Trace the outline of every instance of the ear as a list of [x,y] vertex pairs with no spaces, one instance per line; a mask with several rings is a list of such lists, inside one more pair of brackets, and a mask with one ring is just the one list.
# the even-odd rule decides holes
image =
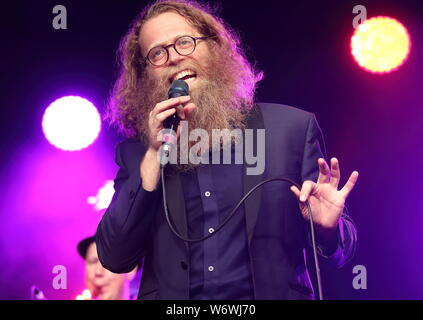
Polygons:
[[138,271],[138,267],[135,267],[132,271],[126,274],[126,277],[128,281],[132,281],[136,275],[137,271]]

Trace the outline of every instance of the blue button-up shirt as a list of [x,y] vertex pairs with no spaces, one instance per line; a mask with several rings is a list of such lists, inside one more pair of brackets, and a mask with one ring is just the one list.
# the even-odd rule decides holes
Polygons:
[[[190,244],[190,299],[223,299],[227,300],[240,299],[253,299],[254,295],[248,248],[248,243],[243,205],[237,211],[234,217],[215,235],[202,242]],[[193,238],[199,238],[214,231],[228,215],[242,197],[243,183],[243,166],[239,164],[203,164],[190,173],[181,174],[188,224],[188,237]]]

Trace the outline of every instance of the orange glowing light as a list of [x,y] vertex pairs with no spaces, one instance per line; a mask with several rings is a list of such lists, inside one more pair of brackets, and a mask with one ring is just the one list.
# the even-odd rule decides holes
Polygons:
[[409,34],[407,30],[400,22],[395,19],[387,17],[375,17],[367,20],[358,27],[351,39],[351,51],[354,58],[361,67],[368,71],[375,73],[386,73],[398,69],[406,60],[409,54],[411,46],[411,42]]

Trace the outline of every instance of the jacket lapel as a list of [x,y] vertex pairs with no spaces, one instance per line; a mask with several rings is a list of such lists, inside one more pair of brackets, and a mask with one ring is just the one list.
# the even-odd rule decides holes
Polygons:
[[166,179],[165,182],[166,186],[166,190],[169,190],[167,194],[167,199],[168,209],[171,221],[174,225],[178,233],[187,239],[188,234],[187,229],[187,221],[185,204],[181,180],[179,172],[169,172],[169,170],[166,170],[165,175]]
[[[245,200],[244,205],[245,210],[246,224],[248,240],[248,244],[250,245],[253,235],[260,207],[261,201],[261,193],[262,188],[260,187],[255,191]],[[257,104],[252,111],[247,121],[247,129],[254,129],[254,144],[253,148],[254,152],[254,155],[257,155],[257,129],[264,129],[264,123],[263,119],[262,114],[258,105]],[[243,181],[243,193],[244,195],[257,184],[262,181],[263,174],[257,175],[247,175],[247,168],[246,161],[244,156]],[[245,138],[244,140],[244,146],[245,144]],[[244,148],[245,151],[245,145]]]

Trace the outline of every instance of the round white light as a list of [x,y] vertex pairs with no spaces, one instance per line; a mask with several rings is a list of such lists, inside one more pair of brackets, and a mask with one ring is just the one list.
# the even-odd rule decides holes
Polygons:
[[67,96],[52,102],[45,111],[42,122],[43,131],[47,140],[53,145],[63,150],[70,151],[74,151],[84,149],[94,142],[98,136],[101,128],[101,123],[100,116],[95,106],[89,101],[83,98],[75,96]]

